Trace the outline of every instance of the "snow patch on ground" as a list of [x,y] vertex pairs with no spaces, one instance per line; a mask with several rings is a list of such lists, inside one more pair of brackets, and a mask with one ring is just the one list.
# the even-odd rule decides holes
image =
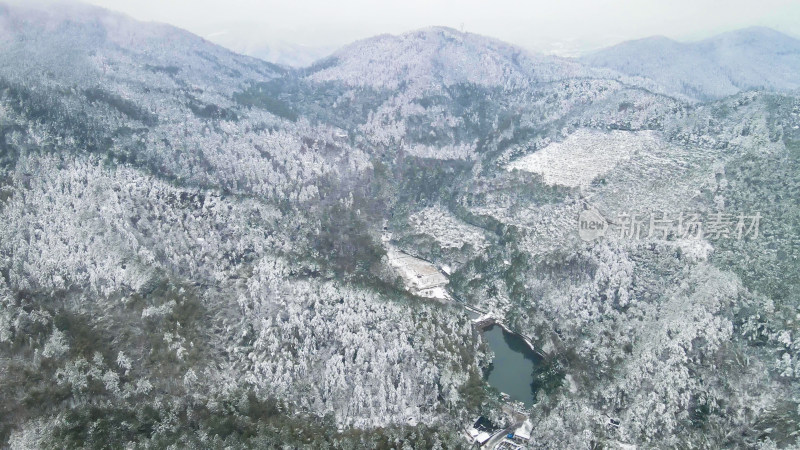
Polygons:
[[407,146],[405,149],[411,155],[424,158],[428,158],[444,160],[472,160],[476,159],[475,144],[446,145],[441,147],[419,144]]
[[506,167],[509,171],[516,169],[541,174],[546,184],[573,187],[586,187],[596,178],[609,172],[620,163],[629,159],[634,154],[639,151],[656,147],[658,143],[657,135],[650,131],[631,132],[615,130],[607,133],[595,130],[581,129],[568,136],[564,141],[553,143],[540,150],[509,163]]
[[684,255],[694,261],[707,261],[710,255],[714,250],[713,246],[705,239],[681,239],[675,242],[675,245],[681,249]]
[[433,264],[405,253],[389,245],[386,257],[389,264],[403,280],[406,289],[413,294],[422,297],[446,300],[451,300],[450,296],[447,292],[444,287],[449,281]]

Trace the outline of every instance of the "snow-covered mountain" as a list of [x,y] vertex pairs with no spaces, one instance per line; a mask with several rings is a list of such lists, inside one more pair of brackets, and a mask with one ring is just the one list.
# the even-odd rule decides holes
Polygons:
[[486,87],[519,87],[534,82],[543,82],[585,76],[593,72],[570,59],[535,54],[501,41],[470,33],[465,33],[446,27],[433,27],[398,35],[383,35],[358,41],[337,51],[330,57],[316,63],[311,69],[310,79],[317,81],[339,81],[349,85],[393,89],[403,86],[412,85],[419,90],[441,85],[447,86],[462,83],[470,83]]
[[[440,27],[361,41],[306,69],[290,70],[235,53],[174,27],[137,21],[96,8],[58,4],[46,8],[0,5],[0,448],[466,448],[462,429],[482,414],[504,427],[530,418],[532,442],[555,448],[692,447],[773,448],[795,445],[800,393],[797,263],[800,231],[800,98],[788,92],[743,92],[718,100],[690,101],[651,81],[567,59],[535,55],[492,39]],[[526,338],[546,356],[521,386],[536,391],[537,405],[523,411],[485,383],[493,354],[463,306],[486,312]],[[577,221],[587,207],[615,225],[592,242],[582,240]],[[730,37],[714,44],[717,60],[734,64],[755,44]],[[760,232],[736,239],[736,216],[763,216]],[[689,236],[687,224],[709,222],[708,235]],[[681,58],[684,48],[664,44],[664,60]],[[736,74],[754,84],[762,73]]]
[[626,42],[582,57],[580,61],[593,66],[608,68],[630,75],[645,77],[655,81],[672,93],[679,93],[698,99],[718,98],[749,89],[761,89],[789,91],[800,89],[800,41],[784,34],[767,28],[755,27],[722,34],[699,42],[683,43],[663,37],[655,37]]
[[166,24],[137,22],[124,15],[85,4],[69,2],[54,2],[45,8],[35,4],[0,4],[0,73],[13,78],[39,78],[46,74],[53,79],[70,79],[79,85],[86,85],[122,70],[128,73],[117,73],[130,79],[145,78],[154,73],[168,74],[187,83],[205,86],[214,83],[224,86],[230,85],[237,79],[273,77],[283,72],[280,68],[257,59],[236,54],[186,31]]

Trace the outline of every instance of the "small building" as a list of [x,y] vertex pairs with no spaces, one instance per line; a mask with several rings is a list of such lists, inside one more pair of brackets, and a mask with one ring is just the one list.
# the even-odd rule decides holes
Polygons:
[[513,436],[515,441],[522,442],[528,442],[531,438],[531,434],[533,426],[532,422],[528,419],[521,425],[515,431]]
[[481,416],[474,423],[468,432],[474,442],[475,442],[482,446],[488,441],[497,430],[494,424],[490,420],[485,417]]

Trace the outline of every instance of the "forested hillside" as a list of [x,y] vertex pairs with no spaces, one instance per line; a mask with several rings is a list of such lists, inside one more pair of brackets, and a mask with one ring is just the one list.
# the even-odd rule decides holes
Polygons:
[[[587,62],[537,55],[488,38],[441,27],[360,41],[305,69],[290,70],[229,52],[187,32],[86,6],[0,6],[0,448],[470,448],[462,430],[480,415],[511,426],[510,404],[482,378],[493,356],[463,305],[489,313],[531,341],[544,357],[534,374],[538,403],[523,412],[534,423],[530,448],[696,448],[782,448],[800,444],[799,251],[800,99],[769,78],[696,97],[644,72],[591,67]],[[389,250],[414,256],[447,276],[447,299],[423,298],[410,290],[386,255]],[[578,216],[589,208],[609,221],[612,230],[592,242],[579,238]],[[691,215],[705,219],[705,234],[688,225]],[[669,218],[669,226],[654,234],[648,228]],[[800,56],[783,56],[793,68]],[[739,216],[751,226],[736,229]]]

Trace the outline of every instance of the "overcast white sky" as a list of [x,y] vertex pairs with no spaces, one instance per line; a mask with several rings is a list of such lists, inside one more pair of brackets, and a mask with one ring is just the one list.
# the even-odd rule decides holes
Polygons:
[[800,0],[676,0],[668,1],[627,0],[529,1],[495,0],[490,1],[406,0],[371,1],[291,0],[278,1],[232,0],[87,0],[91,3],[126,13],[139,19],[170,23],[231,47],[252,45],[259,41],[277,41],[314,46],[340,46],[358,39],[382,33],[398,33],[433,25],[443,25],[493,37],[537,51],[564,55],[593,49],[627,40],[654,35],[662,35],[681,40],[694,40],[725,31],[756,25],[768,26],[795,36],[800,36]]

